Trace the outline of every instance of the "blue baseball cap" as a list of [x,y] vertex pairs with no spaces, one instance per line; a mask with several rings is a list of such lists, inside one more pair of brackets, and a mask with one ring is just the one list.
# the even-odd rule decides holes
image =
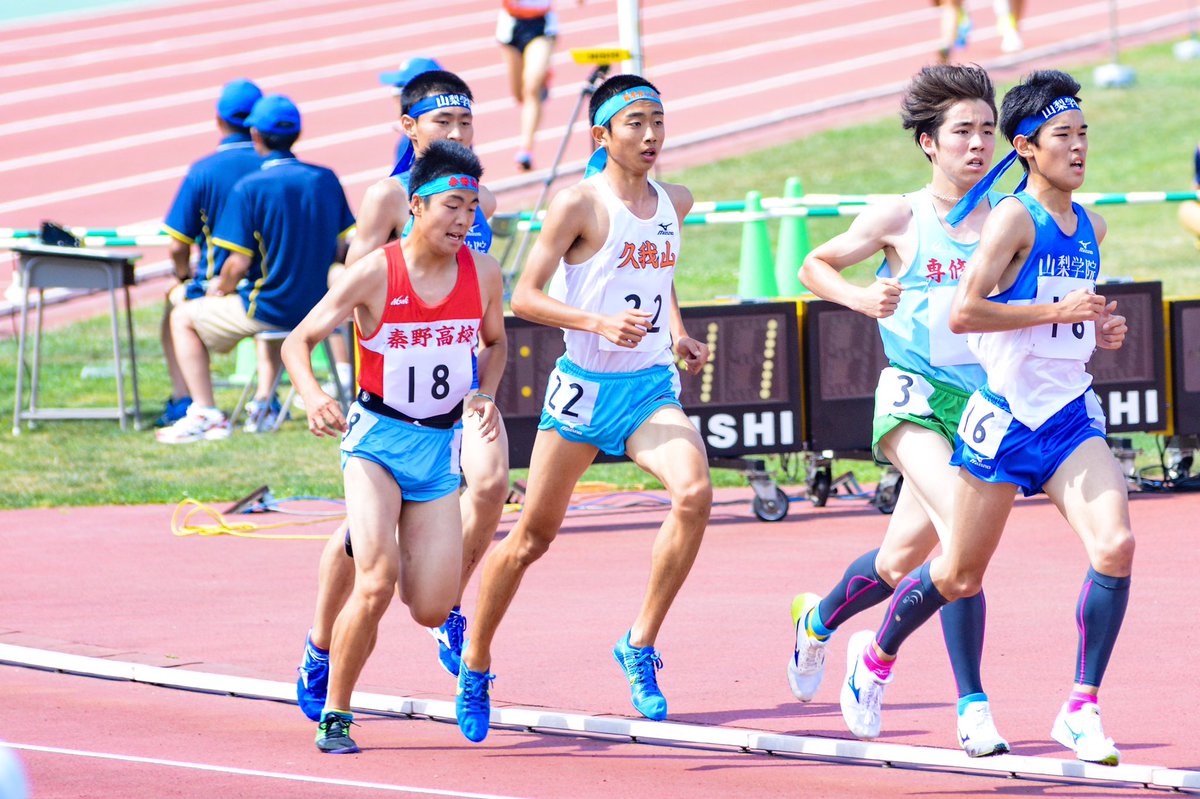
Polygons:
[[380,84],[392,86],[399,94],[399,90],[415,77],[423,73],[443,69],[441,65],[434,59],[423,57],[415,57],[405,60],[396,71],[379,73]]
[[298,134],[301,129],[300,113],[294,103],[283,95],[272,95],[264,97],[257,101],[245,122],[247,127],[257,129],[262,133],[275,134]]
[[227,123],[240,127],[245,127],[247,118],[251,112],[255,104],[263,95],[259,87],[251,81],[246,79],[237,79],[225,84],[217,104],[217,112],[219,117]]

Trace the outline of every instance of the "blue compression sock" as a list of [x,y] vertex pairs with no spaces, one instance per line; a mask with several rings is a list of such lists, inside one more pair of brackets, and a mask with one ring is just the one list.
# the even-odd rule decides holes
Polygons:
[[892,598],[884,624],[876,637],[876,643],[884,653],[895,656],[904,640],[947,603],[934,584],[930,575],[930,563],[925,563],[901,581]]
[[[821,600],[811,626],[812,631],[822,636],[828,636],[844,622],[858,613],[882,602],[893,593],[894,588],[886,583],[877,573],[874,562],[880,550],[876,549],[862,555],[848,566],[841,581]],[[818,620],[822,625],[817,627]]]
[[945,605],[940,612],[943,634],[960,697],[982,693],[981,666],[985,627],[986,610],[985,595],[981,592],[971,597],[965,597]]
[[1128,602],[1131,577],[1118,578],[1104,575],[1089,567],[1076,607],[1076,619],[1079,632],[1075,678],[1076,684],[1098,687],[1104,675],[1123,621]]

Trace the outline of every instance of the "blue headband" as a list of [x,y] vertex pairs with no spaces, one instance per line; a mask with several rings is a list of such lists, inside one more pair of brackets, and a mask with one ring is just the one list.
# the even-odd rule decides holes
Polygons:
[[427,182],[413,192],[414,196],[426,197],[458,189],[463,189],[479,193],[479,182],[477,178],[464,174],[454,174],[443,176]]
[[[974,210],[997,181],[1018,158],[1015,148],[988,172],[954,207],[946,217],[946,222],[954,228]],[[1019,123],[1013,137],[1022,136],[1027,139],[1035,133],[1043,124],[1059,114],[1079,108],[1077,101],[1071,96],[1063,96],[1055,99],[1038,113],[1025,118]],[[1028,176],[1026,172],[1013,193],[1020,193],[1026,186]]]
[[[662,105],[661,97],[652,87],[641,85],[615,95],[604,102],[597,111],[592,125],[605,126],[622,110],[632,104],[644,100],[653,102]],[[607,161],[607,153],[605,148],[598,148],[589,159],[585,173],[585,178],[589,177],[602,171]]]
[[[405,115],[415,119],[426,113],[447,108],[453,108],[457,107],[471,109],[471,101],[466,95],[458,94],[440,94],[426,97],[413,104]],[[411,145],[402,153],[390,175],[395,176],[410,170],[415,159],[414,149]]]

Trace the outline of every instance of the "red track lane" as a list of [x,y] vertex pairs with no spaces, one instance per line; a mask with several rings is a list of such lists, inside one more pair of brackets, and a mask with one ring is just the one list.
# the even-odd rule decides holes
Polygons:
[[[2,513],[0,551],[11,569],[1,594],[6,609],[0,642],[220,673],[290,680],[310,616],[319,543],[171,537],[168,508],[37,509]],[[805,786],[812,775],[826,771],[788,760],[609,746],[497,730],[478,748],[467,745],[452,726],[432,722],[366,721],[359,743],[385,750],[331,763],[311,747],[312,726],[294,708],[0,667],[0,683],[11,711],[24,721],[6,733],[15,742],[422,785],[422,774],[456,775],[442,787],[484,789],[466,776],[482,771],[497,776],[485,789],[518,796],[592,795],[585,788],[603,779],[647,780],[665,795],[773,795]],[[845,662],[845,633],[833,643],[826,685],[806,707],[792,701],[783,675],[791,645],[788,601],[797,590],[828,591],[847,562],[877,545],[887,520],[861,501],[831,501],[822,511],[797,501],[786,521],[768,525],[749,516],[747,490],[724,490],[694,570],[657,641],[667,666],[660,674],[673,720],[847,738],[835,699]],[[573,515],[545,559],[531,568],[497,638],[495,702],[602,714],[630,715],[626,688],[609,649],[637,611],[659,509]],[[1200,495],[1136,496],[1131,507],[1139,541],[1131,607],[1102,692],[1106,731],[1120,743],[1126,762],[1200,769],[1200,750],[1180,710],[1200,703],[1182,655],[1200,647],[1189,599],[1191,533],[1184,521],[1200,513]],[[1086,568],[1080,545],[1046,500],[1019,501],[987,581],[990,613],[983,675],[1000,727],[1018,754],[1064,756],[1047,728],[1068,691],[1076,641],[1073,621],[1077,593]],[[953,684],[939,631],[932,624],[908,644],[887,695],[882,742],[953,747]],[[364,673],[361,689],[395,694],[451,698],[453,681],[437,667],[433,642],[395,604],[385,621],[377,650]],[[993,791],[1006,783],[982,776],[943,786],[941,777],[842,765],[812,778],[818,796],[883,787],[888,793]],[[92,761],[37,754],[29,760],[52,790],[44,795],[71,796],[71,780],[119,780],[122,772]],[[130,786],[190,778],[127,771]],[[876,625],[880,611],[866,612],[842,632]],[[601,751],[603,758],[568,760],[544,755]],[[580,779],[581,788],[564,791],[546,784],[559,779]],[[1114,795],[1111,789],[1082,788],[1085,795]]]

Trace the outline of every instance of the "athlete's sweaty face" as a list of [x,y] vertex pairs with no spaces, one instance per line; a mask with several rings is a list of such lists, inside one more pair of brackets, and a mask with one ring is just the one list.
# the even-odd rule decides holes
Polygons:
[[959,101],[948,109],[934,139],[922,136],[922,145],[935,165],[956,185],[970,187],[979,181],[991,167],[995,146],[995,117],[989,105],[981,99]]
[[1073,109],[1054,116],[1041,126],[1036,134],[1037,142],[1027,144],[1034,156],[1030,161],[1031,174],[1036,171],[1044,176],[1057,188],[1067,191],[1074,191],[1083,185],[1088,150],[1087,125],[1082,110]]
[[415,152],[419,157],[432,141],[450,140],[469,148],[473,146],[474,131],[473,122],[473,114],[470,109],[459,107],[450,107],[426,113],[415,119],[408,116],[402,117],[401,121],[405,132],[414,143]]
[[662,104],[648,100],[640,100],[619,111],[610,122],[611,132],[601,127],[592,129],[602,131],[603,141],[608,150],[609,158],[629,169],[648,172],[661,152],[665,138],[665,124]]
[[434,252],[452,256],[465,243],[465,239],[475,221],[475,214],[478,203],[478,192],[462,189],[455,189],[435,194],[426,199],[415,195],[412,199],[410,208],[414,219],[413,231],[409,235],[418,235],[428,243]]

